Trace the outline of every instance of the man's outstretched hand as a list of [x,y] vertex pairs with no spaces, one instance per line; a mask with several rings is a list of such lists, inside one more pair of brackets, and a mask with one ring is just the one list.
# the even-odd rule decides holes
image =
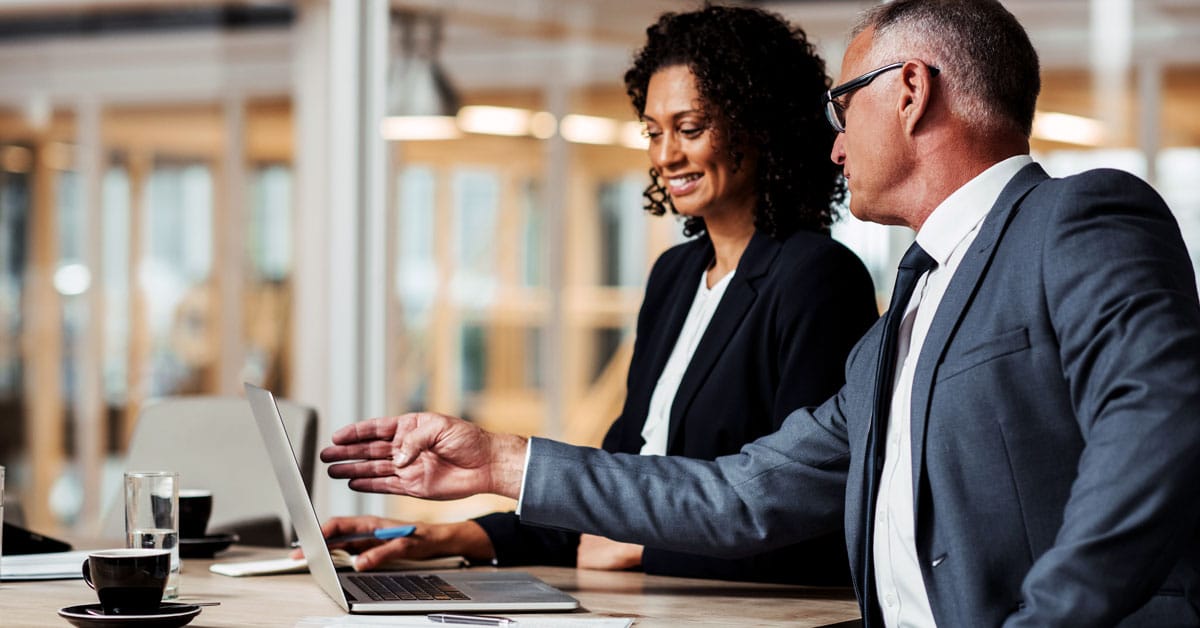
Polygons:
[[517,499],[522,482],[527,439],[513,435],[490,433],[460,419],[432,413],[412,413],[400,416],[365,420],[341,428],[332,435],[333,445],[321,451],[321,460],[332,464],[327,471],[332,478],[350,478],[349,486],[355,490],[382,493],[391,493],[438,500],[456,499],[480,493],[492,493]]

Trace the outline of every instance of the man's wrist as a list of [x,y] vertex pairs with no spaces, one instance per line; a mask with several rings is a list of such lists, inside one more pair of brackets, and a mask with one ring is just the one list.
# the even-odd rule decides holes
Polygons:
[[519,498],[524,479],[525,461],[529,444],[528,439],[520,436],[504,434],[493,434],[492,451],[491,474],[492,486],[490,492],[514,499]]

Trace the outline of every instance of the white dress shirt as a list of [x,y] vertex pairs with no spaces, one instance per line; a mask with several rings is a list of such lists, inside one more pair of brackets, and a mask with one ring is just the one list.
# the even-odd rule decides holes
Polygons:
[[912,384],[917,361],[934,315],[963,257],[974,240],[984,219],[1004,188],[1020,169],[1033,161],[1029,155],[1008,158],[992,166],[947,197],[929,216],[916,236],[916,241],[939,265],[919,280],[901,323],[897,340],[896,378],[887,428],[884,463],[877,496],[873,542],[876,591],[885,623],[889,627],[931,627],[935,625],[916,550],[912,466],[911,413]]
[[700,341],[735,272],[731,270],[711,288],[707,287],[707,272],[701,273],[700,284],[670,356],[657,382],[649,403],[648,412],[641,434],[645,442],[639,453],[643,455],[666,455],[670,421],[670,411],[681,381]]

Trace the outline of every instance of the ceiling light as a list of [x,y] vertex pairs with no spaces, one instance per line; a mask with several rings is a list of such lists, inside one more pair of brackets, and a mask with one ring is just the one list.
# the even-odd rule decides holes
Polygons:
[[614,144],[618,138],[619,129],[617,121],[609,118],[576,114],[570,114],[563,117],[559,130],[565,140],[578,143],[597,144]]
[[646,136],[644,124],[640,122],[626,122],[621,124],[619,141],[621,145],[632,149],[645,150],[649,148],[649,138]]
[[382,137],[387,140],[434,140],[455,139],[461,136],[454,117],[442,116],[388,116],[381,121],[380,129]]
[[521,136],[528,135],[530,130],[532,114],[529,110],[516,108],[492,106],[465,106],[459,110],[457,120],[459,128],[466,132],[510,136]]
[[1044,140],[1091,146],[1099,146],[1104,144],[1107,136],[1105,124],[1093,119],[1069,114],[1054,112],[1036,112],[1033,124],[1032,135],[1036,138]]
[[428,139],[447,139],[459,135],[454,123],[460,101],[436,58],[441,38],[442,21],[440,15],[402,11],[394,14],[399,40],[399,53],[391,68],[386,105],[386,116],[380,129],[386,139],[399,140]]

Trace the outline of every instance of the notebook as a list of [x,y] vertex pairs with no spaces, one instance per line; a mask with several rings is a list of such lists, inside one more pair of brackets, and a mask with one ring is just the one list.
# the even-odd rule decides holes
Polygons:
[[309,572],[324,592],[345,610],[352,613],[423,613],[435,611],[534,611],[538,612],[575,610],[580,605],[576,599],[525,572],[444,571],[430,573],[398,572],[338,573],[325,543],[315,511],[303,484],[299,468],[273,396],[269,391],[247,383],[244,388],[295,529],[308,563]]

